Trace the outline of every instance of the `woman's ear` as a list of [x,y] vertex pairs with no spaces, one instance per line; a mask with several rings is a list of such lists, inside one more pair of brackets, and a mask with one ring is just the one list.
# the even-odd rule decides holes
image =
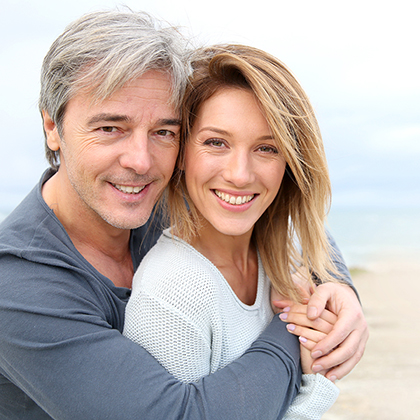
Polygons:
[[60,148],[60,137],[58,133],[58,130],[56,125],[49,115],[47,111],[43,110],[42,112],[44,129],[46,136],[48,148],[53,151],[58,151]]

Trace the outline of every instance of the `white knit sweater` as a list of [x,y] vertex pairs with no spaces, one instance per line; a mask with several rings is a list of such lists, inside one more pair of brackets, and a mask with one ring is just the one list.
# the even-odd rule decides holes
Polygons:
[[[270,284],[259,258],[258,265],[258,281],[257,296],[253,305],[247,305],[240,301],[218,269],[206,258],[191,246],[166,230],[143,260],[134,277],[132,295],[127,305],[125,322],[124,335],[141,345],[161,363],[170,373],[183,382],[192,382],[223,367],[242,355],[272,319],[273,315],[270,303]],[[338,395],[338,388],[320,375],[304,375],[300,392],[286,415],[285,419],[319,419],[322,415],[334,402]]]

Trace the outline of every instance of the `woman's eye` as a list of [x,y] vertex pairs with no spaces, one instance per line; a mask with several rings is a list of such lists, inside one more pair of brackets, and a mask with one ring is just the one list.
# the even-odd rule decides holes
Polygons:
[[224,144],[224,142],[220,139],[209,139],[205,141],[204,144],[213,146],[218,147],[222,147]]
[[264,153],[268,153],[277,154],[278,152],[278,151],[275,147],[267,145],[263,145],[258,148],[258,150]]

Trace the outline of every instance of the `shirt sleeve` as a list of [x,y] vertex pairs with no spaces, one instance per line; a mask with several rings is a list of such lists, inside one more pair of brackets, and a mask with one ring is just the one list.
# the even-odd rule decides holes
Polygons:
[[181,383],[171,375],[143,348],[125,337],[111,323],[114,303],[99,289],[94,287],[85,271],[66,265],[55,267],[10,255],[0,257],[1,270],[0,311],[0,386],[4,383],[1,376],[22,393],[22,411],[30,399],[46,413],[45,417],[30,417],[63,420],[102,420],[107,418],[123,420],[140,419],[166,420],[177,419],[281,419],[296,394],[300,381],[299,358],[299,342],[290,334],[281,334],[286,326],[276,317],[242,357],[215,373],[190,384]]
[[284,420],[320,420],[327,410],[328,411],[335,402],[339,394],[339,390],[337,386],[325,377],[319,374],[308,374],[306,375],[302,375],[302,381],[299,393],[294,400],[292,404],[287,411]]
[[336,242],[330,232],[327,229],[327,238],[329,242],[330,246],[330,253],[331,259],[342,279],[350,284],[352,284],[350,273],[346,264],[343,256]]
[[[333,263],[336,268],[339,275],[338,279],[348,284],[353,290],[360,301],[359,295],[354,285],[351,277],[350,272],[344,260],[344,258],[335,240],[329,231],[327,229],[327,238],[329,242],[330,246],[330,256]],[[319,281],[319,279],[314,278],[315,282]]]

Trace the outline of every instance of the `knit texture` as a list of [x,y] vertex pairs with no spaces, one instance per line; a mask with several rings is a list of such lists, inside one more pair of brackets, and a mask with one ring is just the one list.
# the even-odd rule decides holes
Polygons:
[[[167,229],[143,260],[134,277],[132,294],[126,308],[124,335],[141,345],[161,363],[174,377],[184,382],[193,382],[204,376],[212,373],[230,363],[244,353],[272,319],[273,315],[270,302],[270,284],[258,256],[258,281],[257,296],[253,305],[247,305],[240,301],[220,271],[206,258],[187,243],[171,234]],[[299,393],[285,415],[284,420],[319,420],[336,400],[339,390],[332,382],[318,374],[316,375],[304,375]]]
[[178,379],[185,382],[192,382],[221,368],[240,356],[259,335],[272,319],[273,315],[270,305],[270,284],[259,261],[257,295],[255,303],[249,306],[240,301],[220,272],[209,260],[185,242],[165,231],[154,248],[145,257],[134,277],[132,294],[126,309],[124,335],[143,346],[171,373]]

